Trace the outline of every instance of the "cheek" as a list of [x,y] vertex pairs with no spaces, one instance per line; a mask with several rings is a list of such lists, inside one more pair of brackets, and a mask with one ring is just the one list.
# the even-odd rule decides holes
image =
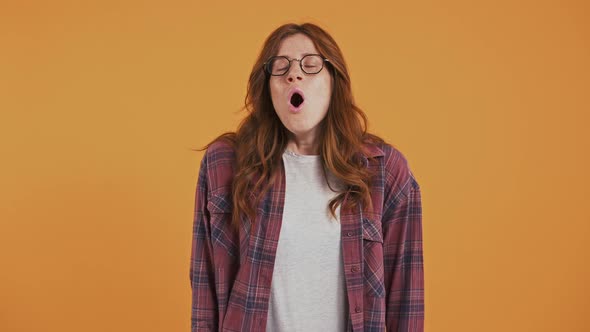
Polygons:
[[322,88],[320,89],[322,97],[327,101],[329,101],[331,97],[333,88],[332,81],[331,77],[330,76],[326,78],[325,78],[322,83]]
[[272,81],[272,79],[269,83],[269,88],[271,99],[273,103],[273,105],[279,96],[279,90],[275,83],[274,85]]
[[268,85],[271,96],[272,98],[275,94],[276,89],[275,85],[274,85],[272,80],[270,81],[269,81]]

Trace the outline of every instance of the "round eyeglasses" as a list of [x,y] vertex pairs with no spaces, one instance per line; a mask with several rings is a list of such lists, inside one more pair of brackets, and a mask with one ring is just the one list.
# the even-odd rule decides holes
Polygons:
[[291,61],[298,61],[301,69],[304,73],[309,74],[317,74],[322,70],[324,66],[324,62],[329,62],[328,58],[325,58],[318,54],[309,54],[299,59],[290,59],[285,56],[274,56],[268,59],[264,64],[264,68],[266,72],[273,76],[281,76],[286,74],[289,70],[291,65]]

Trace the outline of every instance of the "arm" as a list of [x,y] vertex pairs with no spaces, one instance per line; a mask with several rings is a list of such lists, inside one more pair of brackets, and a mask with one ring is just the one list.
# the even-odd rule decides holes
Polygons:
[[201,162],[195,198],[195,205],[192,238],[192,245],[190,267],[190,280],[192,292],[191,329],[192,332],[203,331],[217,331],[217,302],[215,290],[214,268],[213,263],[212,248],[210,235],[209,214],[207,210],[207,194],[208,190],[207,175],[207,155],[205,154]]
[[385,202],[383,218],[385,284],[386,290],[386,328],[388,332],[424,332],[424,276],[422,238],[422,226],[421,195],[420,188],[411,172],[406,168],[404,183],[400,192],[390,193]]

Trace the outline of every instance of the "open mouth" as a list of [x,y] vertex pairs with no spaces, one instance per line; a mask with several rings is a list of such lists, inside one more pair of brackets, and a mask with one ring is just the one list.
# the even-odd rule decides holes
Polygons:
[[290,104],[295,107],[299,107],[304,101],[304,97],[298,92],[294,92],[292,96],[291,95]]

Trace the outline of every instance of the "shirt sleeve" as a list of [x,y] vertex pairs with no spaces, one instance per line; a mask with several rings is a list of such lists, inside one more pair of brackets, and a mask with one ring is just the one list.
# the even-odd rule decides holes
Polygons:
[[419,185],[410,170],[406,169],[406,175],[401,191],[390,194],[385,203],[383,216],[384,258],[386,297],[386,331],[391,332],[424,332],[424,279],[423,256],[422,224],[421,194]]
[[190,281],[192,292],[191,332],[204,331],[216,331],[218,323],[217,302],[215,288],[215,284],[210,227],[209,220],[209,214],[207,210],[207,195],[208,191],[207,176],[207,156],[206,153],[201,162],[199,173],[195,198],[194,213],[192,235],[192,245],[190,265]]

